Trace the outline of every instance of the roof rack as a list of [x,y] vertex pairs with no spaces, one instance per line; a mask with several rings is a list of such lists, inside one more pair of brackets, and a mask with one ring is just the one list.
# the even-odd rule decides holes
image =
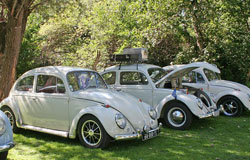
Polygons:
[[138,62],[136,63],[140,62],[144,62],[148,60],[148,50],[145,48],[128,48],[124,49],[124,50],[122,54],[116,54],[110,55],[110,60],[111,62],[115,62],[116,64],[116,62],[120,63],[123,62],[127,63]]

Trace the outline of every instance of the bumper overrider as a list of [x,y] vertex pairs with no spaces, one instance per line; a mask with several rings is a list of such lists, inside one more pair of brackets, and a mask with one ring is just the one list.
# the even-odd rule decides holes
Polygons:
[[10,142],[10,143],[4,145],[0,145],[0,152],[3,152],[9,150],[15,146],[15,143],[14,142]]
[[[115,140],[123,140],[136,139],[140,139],[145,140],[150,139],[155,137],[159,135],[161,126],[162,126],[162,123],[159,123],[159,126],[157,128],[147,131],[149,132],[141,131],[137,131],[137,133],[131,134],[123,134],[115,135]],[[149,137],[147,135],[153,135]],[[146,136],[146,139],[145,138]]]
[[219,116],[221,111],[223,110],[223,107],[220,106],[219,108],[215,109],[213,109],[209,112],[205,114],[199,115],[197,116],[200,118],[205,118],[214,116],[215,117]]

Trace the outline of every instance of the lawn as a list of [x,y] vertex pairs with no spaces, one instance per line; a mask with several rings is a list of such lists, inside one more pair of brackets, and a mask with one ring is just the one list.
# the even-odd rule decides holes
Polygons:
[[164,160],[162,159],[173,160],[177,159],[186,160],[234,160],[250,160],[250,112],[246,112],[242,117],[230,118],[223,116],[199,120],[195,119],[191,128],[187,131],[178,131],[166,128],[163,128],[160,136],[144,142],[137,140],[112,142],[108,148],[104,150],[98,149],[89,149],[82,147],[78,141],[45,134],[37,132],[22,130],[21,133],[14,135],[14,140],[17,145],[9,151],[8,160],[78,160],[82,159],[91,160],[103,159],[112,160]]

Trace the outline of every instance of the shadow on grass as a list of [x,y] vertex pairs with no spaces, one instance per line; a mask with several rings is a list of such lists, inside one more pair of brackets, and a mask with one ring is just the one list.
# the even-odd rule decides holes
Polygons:
[[68,160],[89,159],[133,160],[160,159],[158,160],[166,159],[183,159],[230,160],[249,160],[250,154],[250,127],[249,123],[250,119],[250,113],[248,112],[241,117],[233,118],[222,116],[214,118],[200,119],[195,119],[190,129],[186,131],[180,131],[169,129],[164,127],[159,137],[143,142],[139,140],[121,141],[112,142],[108,148],[104,150],[98,149],[90,149],[82,147],[77,139],[70,139],[27,130],[21,130],[20,134],[15,134],[15,141],[18,145],[10,151],[9,159],[13,160],[32,159]]

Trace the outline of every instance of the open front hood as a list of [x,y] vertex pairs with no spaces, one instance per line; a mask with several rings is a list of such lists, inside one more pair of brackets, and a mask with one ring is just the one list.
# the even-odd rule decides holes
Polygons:
[[212,71],[216,73],[221,73],[220,70],[215,66],[217,65],[210,64],[206,62],[195,62],[197,63],[193,63],[191,64],[196,64],[201,66],[201,68],[205,68]]
[[242,85],[242,84],[230,81],[224,80],[215,80],[208,82],[211,84],[209,85],[224,87],[233,89],[242,91],[246,93],[249,93],[250,95],[250,89],[246,86]]
[[157,80],[156,85],[160,84],[162,82],[166,79],[172,79],[181,77],[193,70],[199,68],[203,66],[199,63],[190,63],[192,64],[188,64],[180,67],[174,70],[168,74],[166,75],[158,81]]
[[116,91],[111,89],[87,89],[87,90],[75,92],[74,92],[72,97],[82,99],[80,98],[87,99],[101,103],[110,105],[113,108],[117,110],[123,114],[130,121],[134,127],[142,129],[142,128],[145,124],[149,122],[150,118],[147,108],[145,108],[145,104],[141,102],[136,98],[125,93]]

